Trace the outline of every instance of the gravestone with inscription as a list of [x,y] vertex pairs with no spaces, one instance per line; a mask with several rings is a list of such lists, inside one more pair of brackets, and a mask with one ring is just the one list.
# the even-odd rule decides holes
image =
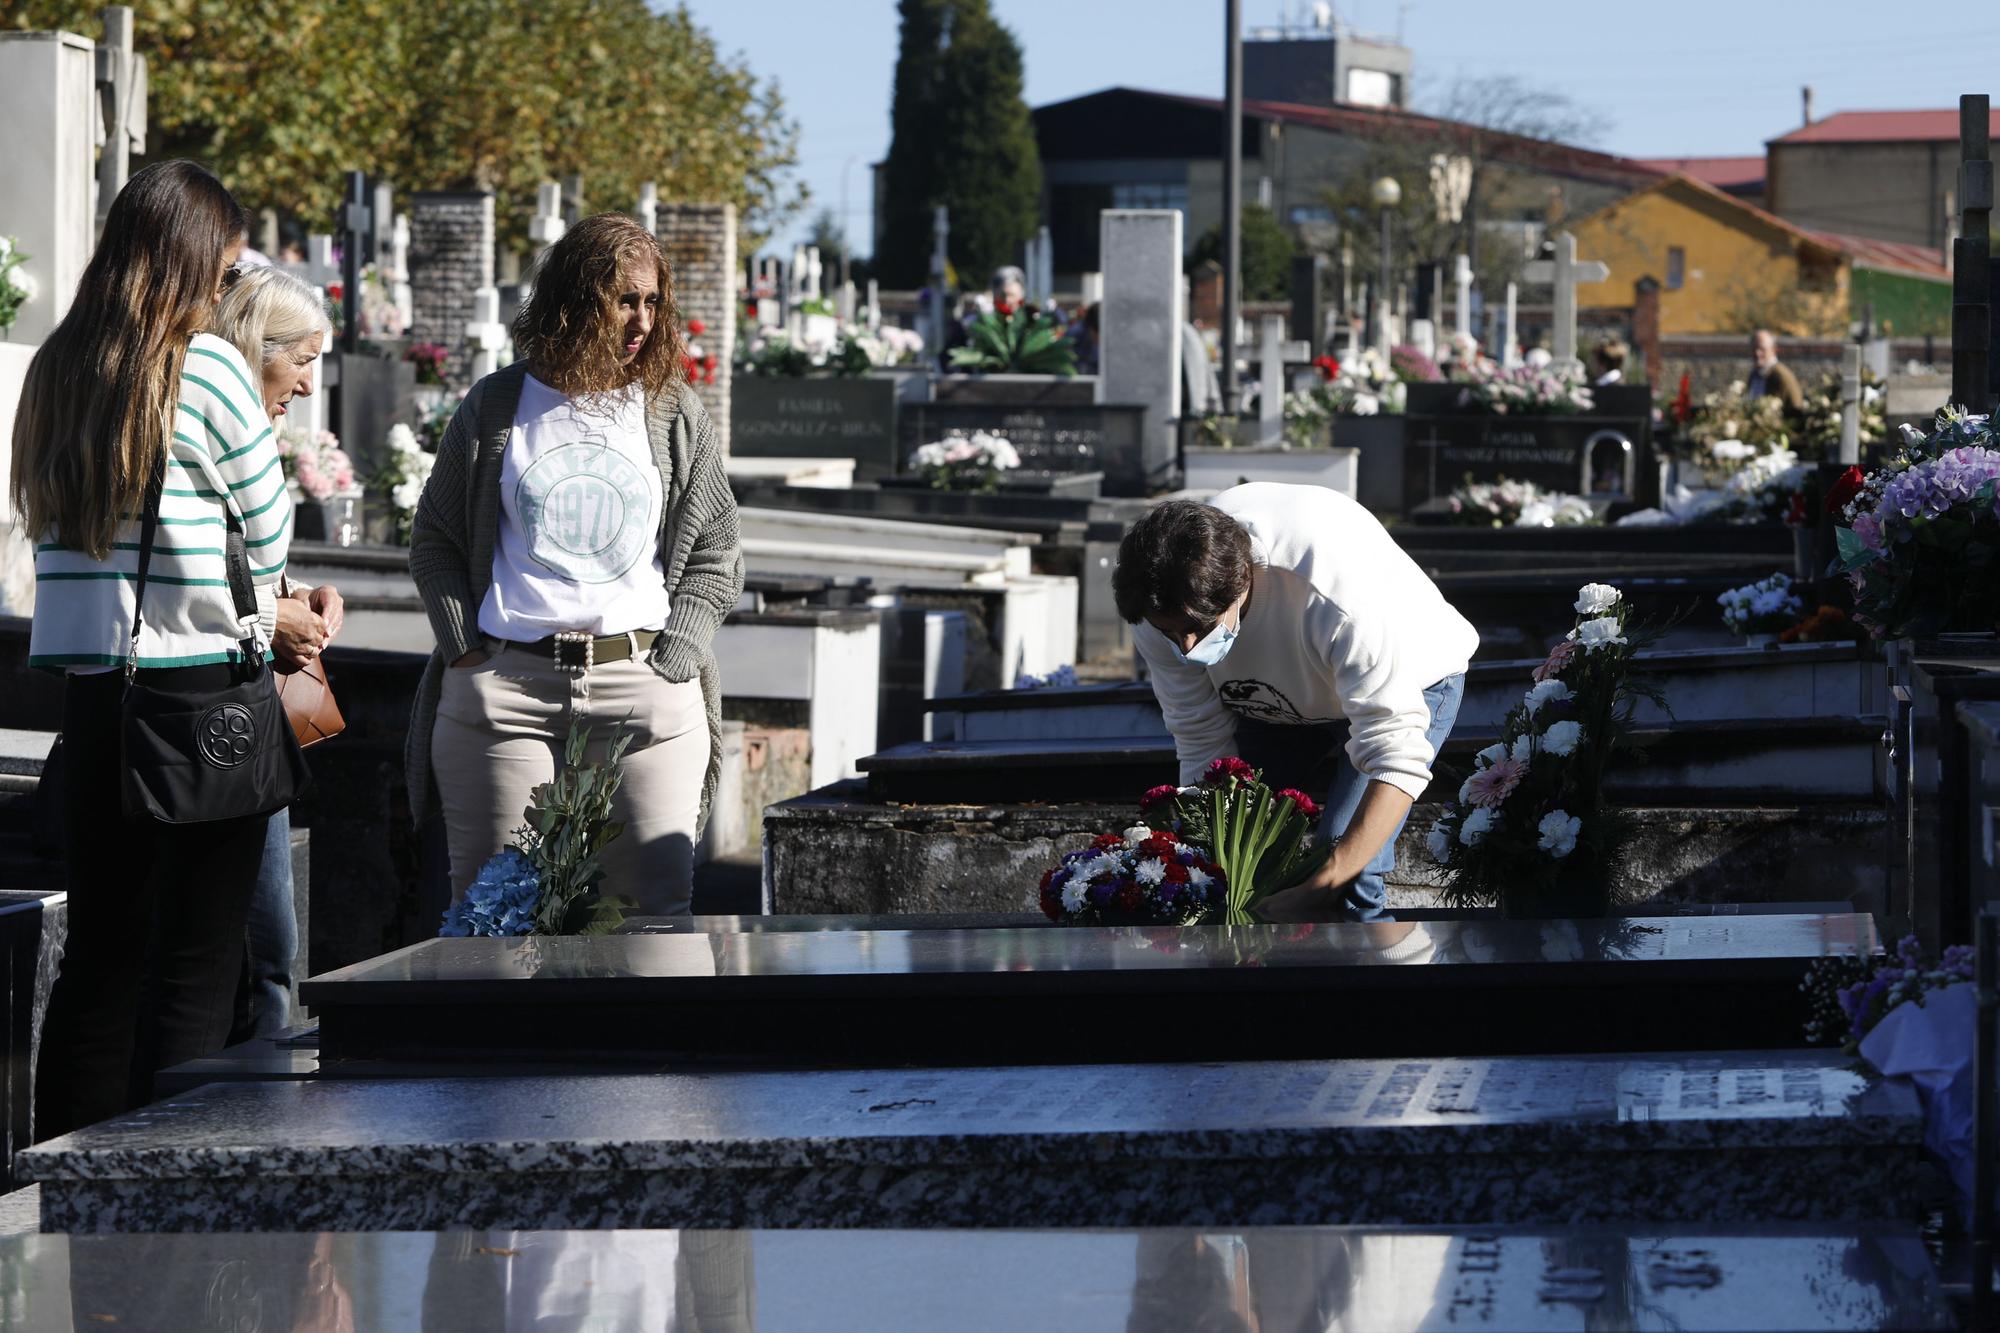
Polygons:
[[1651,455],[1651,403],[1649,390],[1642,386],[1603,386],[1594,390],[1595,405],[1588,415],[1493,414],[1474,407],[1464,385],[1443,383],[1411,385],[1403,428],[1404,510],[1415,511],[1432,501],[1441,500],[1468,482],[1489,483],[1504,479],[1530,483],[1543,490],[1607,500],[1647,501]]
[[1155,436],[1146,429],[1147,408],[1133,404],[1003,406],[965,403],[907,403],[902,405],[898,425],[903,460],[924,443],[968,437],[983,431],[1003,436],[1018,450],[1024,471],[1057,473],[1103,473],[1103,494],[1127,497],[1149,495],[1168,483],[1173,471],[1170,437]]
[[896,474],[900,464],[897,430],[896,382],[886,377],[861,378],[745,376],[731,384],[730,405],[732,454],[742,457],[852,458],[858,479],[873,480]]

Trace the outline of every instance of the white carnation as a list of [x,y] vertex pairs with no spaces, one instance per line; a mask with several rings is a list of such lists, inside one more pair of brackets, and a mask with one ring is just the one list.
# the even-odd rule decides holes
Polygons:
[[1571,633],[1569,637],[1591,651],[1609,646],[1624,645],[1627,641],[1620,631],[1619,623],[1615,617],[1602,617],[1580,623]]
[[1569,686],[1560,680],[1552,678],[1535,684],[1524,697],[1525,709],[1531,717],[1539,713],[1542,708],[1549,703],[1570,699],[1574,695]]
[[1152,835],[1152,830],[1146,825],[1136,825],[1123,830],[1123,836],[1128,846],[1135,848]]
[[1441,820],[1431,828],[1426,839],[1427,850],[1433,861],[1441,865],[1448,864],[1452,853],[1452,839]]
[[1617,604],[1621,595],[1618,589],[1611,585],[1599,583],[1589,583],[1581,588],[1573,608],[1580,615],[1599,615],[1610,610]]
[[1525,764],[1531,761],[1534,750],[1534,737],[1529,733],[1516,738],[1513,743],[1510,756],[1516,761]]
[[1462,784],[1457,796],[1458,804],[1471,804],[1470,795],[1473,779],[1468,777]]
[[1480,768],[1490,767],[1494,763],[1508,755],[1507,746],[1503,743],[1495,743],[1479,751],[1475,757],[1476,765]]
[[1538,848],[1559,859],[1574,851],[1582,820],[1558,809],[1543,817],[1538,826]]
[[6,280],[13,288],[23,303],[34,301],[39,293],[39,283],[27,269],[18,267],[8,274]]
[[1571,754],[1581,741],[1583,730],[1581,723],[1570,719],[1552,724],[1542,737],[1542,748],[1555,755],[1564,756]]
[[1469,811],[1460,827],[1458,836],[1461,843],[1468,847],[1476,847],[1482,842],[1494,821],[1493,810],[1483,807]]

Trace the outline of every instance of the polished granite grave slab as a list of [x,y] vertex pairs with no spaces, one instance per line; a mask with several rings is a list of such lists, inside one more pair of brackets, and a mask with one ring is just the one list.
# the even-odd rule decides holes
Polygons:
[[237,1235],[27,1236],[0,1241],[6,1327],[19,1333],[71,1333],[75,1330],[365,1330],[369,1333],[523,1333],[541,1329],[700,1330],[704,1333],[878,1333],[905,1330],[1001,1333],[1040,1328],[1071,1333],[1290,1333],[1304,1329],[1553,1333],[1592,1329],[1687,1333],[1952,1329],[1951,1311],[1921,1241],[1905,1228],[1618,1228],[1523,1230],[1300,1229],[986,1232],[554,1231]]
[[1901,1083],[1871,1083],[1833,1052],[1768,1052],[1728,1055],[1408,1060],[325,1081],[211,1086],[40,1145],[17,1156],[17,1172],[41,1183],[44,1229],[64,1231],[358,1230],[512,1226],[999,1227],[1481,1222],[1872,1220],[1913,1218],[1936,1183],[1921,1154],[1922,1118],[1914,1093]]
[[[837,1064],[1183,1060],[1765,1048],[1799,1043],[1806,1011],[1797,986],[1811,958],[1875,953],[1878,939],[1867,915],[1800,914],[1729,917],[1628,917],[1586,921],[1440,920],[1375,924],[1169,928],[809,929],[426,942],[307,981],[301,994],[319,1018],[324,1061],[629,1059],[650,1064]],[[1077,1021],[1107,1005],[1174,1014],[1171,1022]],[[1273,1015],[1325,1013],[1365,1005],[1365,1020],[1272,1022]]]

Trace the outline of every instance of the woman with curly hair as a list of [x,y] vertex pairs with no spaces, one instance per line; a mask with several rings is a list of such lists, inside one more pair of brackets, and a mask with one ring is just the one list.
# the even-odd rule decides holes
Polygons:
[[454,901],[520,824],[534,786],[552,779],[572,722],[590,725],[595,759],[620,727],[633,736],[613,815],[625,828],[604,855],[607,890],[634,898],[646,914],[685,914],[690,908],[693,849],[712,800],[719,768],[719,691],[711,641],[743,587],[736,510],[711,423],[683,376],[683,347],[668,267],[655,238],[624,215],[608,213],[585,219],[550,247],[512,332],[522,360],[476,383],[448,426],[414,519],[410,565],[438,643],[420,688],[407,743],[410,796],[417,818],[444,814]]

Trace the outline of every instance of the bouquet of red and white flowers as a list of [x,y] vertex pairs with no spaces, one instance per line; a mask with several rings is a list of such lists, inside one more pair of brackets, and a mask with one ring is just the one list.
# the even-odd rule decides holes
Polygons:
[[1066,924],[1105,925],[1187,925],[1201,920],[1223,900],[1224,880],[1219,868],[1197,849],[1170,832],[1136,826],[1121,834],[1103,834],[1087,848],[1069,853],[1041,879],[1040,907],[1051,920]]
[[1274,791],[1262,781],[1262,773],[1238,757],[1213,760],[1199,783],[1186,787],[1162,786],[1149,791],[1141,802],[1141,815],[1151,823],[1168,822],[1177,834],[1205,851],[1223,871],[1227,884],[1225,919],[1233,923],[1248,922],[1255,904],[1275,893],[1301,883],[1320,867],[1331,852],[1331,844],[1308,842],[1322,814],[1319,806],[1308,794],[1292,789]]

